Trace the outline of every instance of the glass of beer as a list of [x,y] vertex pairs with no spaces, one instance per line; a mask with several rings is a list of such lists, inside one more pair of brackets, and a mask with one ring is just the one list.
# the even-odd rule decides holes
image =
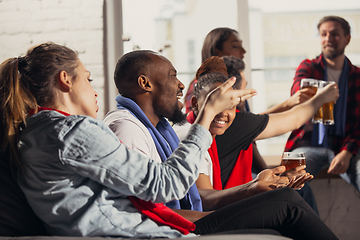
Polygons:
[[[334,123],[334,117],[333,112],[334,106],[334,102],[331,102],[323,104],[323,124],[326,125],[333,125]],[[334,83],[334,81],[323,81],[322,83],[322,87],[324,87],[328,85],[329,84]]]
[[[314,92],[314,96],[319,87],[319,80],[308,78],[303,78],[305,79],[301,79],[301,89],[308,88],[313,89],[315,93]],[[313,118],[312,121],[314,123],[322,123],[323,119],[323,112],[322,108],[320,108]]]
[[286,167],[286,171],[287,170],[297,167],[297,166],[306,165],[306,160],[304,152],[284,152],[282,156],[281,163],[281,165]]

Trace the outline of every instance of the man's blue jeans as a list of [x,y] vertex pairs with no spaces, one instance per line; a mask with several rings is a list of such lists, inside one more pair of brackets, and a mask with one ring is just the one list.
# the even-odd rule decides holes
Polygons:
[[[306,159],[306,168],[305,170],[315,176],[323,169],[329,167],[331,162],[335,156],[334,152],[328,148],[314,147],[300,147],[293,150],[293,152],[304,152]],[[343,179],[354,186],[360,193],[360,149],[357,154],[351,158],[349,167],[346,173],[340,174]]]

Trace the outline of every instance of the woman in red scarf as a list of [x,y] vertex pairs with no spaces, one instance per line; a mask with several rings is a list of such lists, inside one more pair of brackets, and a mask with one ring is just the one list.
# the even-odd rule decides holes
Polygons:
[[[334,85],[306,102],[297,106],[290,110],[285,112],[273,114],[257,115],[247,112],[242,112],[236,113],[236,107],[226,110],[216,116],[213,121],[210,127],[210,131],[213,137],[223,134],[232,124],[237,113],[236,121],[238,121],[234,130],[234,139],[228,139],[233,143],[228,145],[229,148],[234,148],[238,151],[248,149],[250,144],[255,140],[268,138],[283,134],[298,126],[300,126],[310,119],[321,104],[336,99],[338,95],[338,91],[335,85]],[[201,169],[214,169],[199,175],[197,182],[197,186],[203,202],[204,209],[211,210],[220,208],[228,204],[258,193],[272,189],[271,185],[262,184],[271,176],[277,175],[281,172],[280,168],[270,169],[265,170],[258,175],[258,177],[245,184],[245,191],[242,183],[252,176],[245,175],[250,173],[251,165],[245,169],[239,166],[244,165],[240,160],[244,157],[246,162],[252,156],[250,152],[248,157],[240,155],[235,165],[230,171],[231,172],[227,180],[228,186],[224,187],[220,172],[222,166],[218,158],[216,142],[214,141],[209,151],[211,159],[210,167],[206,167]],[[227,78],[226,66],[220,57],[212,57],[203,63],[197,73],[197,77],[198,81],[194,90],[194,95],[191,100],[194,111],[188,115],[188,121],[191,122],[196,118],[197,112],[201,107],[207,94]],[[289,178],[301,176],[308,180],[312,176],[306,176],[303,168],[297,168],[289,174]],[[303,185],[295,183],[292,187],[298,188]],[[213,191],[218,190],[226,189],[222,191]],[[241,193],[238,188],[242,188]]]

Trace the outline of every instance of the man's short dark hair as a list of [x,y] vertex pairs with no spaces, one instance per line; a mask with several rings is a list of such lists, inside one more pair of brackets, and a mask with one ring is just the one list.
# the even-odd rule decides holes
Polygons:
[[321,25],[326,22],[331,21],[338,22],[341,26],[344,32],[345,37],[346,36],[350,34],[351,30],[351,28],[349,24],[344,18],[337,16],[324,16],[319,22],[317,26],[318,30],[319,30]]
[[150,50],[137,50],[124,54],[118,61],[114,73],[114,78],[115,84],[120,94],[123,94],[123,91],[125,91],[130,87],[132,87],[132,85],[139,76],[144,73],[144,68],[150,64],[152,60],[150,54],[157,54]]

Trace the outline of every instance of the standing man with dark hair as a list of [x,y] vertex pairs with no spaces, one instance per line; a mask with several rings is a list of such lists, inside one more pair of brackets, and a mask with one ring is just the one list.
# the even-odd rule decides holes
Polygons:
[[292,132],[286,144],[285,151],[290,151],[305,152],[307,164],[307,169],[311,174],[315,175],[324,168],[328,167],[328,173],[334,174],[338,174],[353,185],[360,191],[360,154],[359,150],[360,144],[360,106],[359,102],[360,98],[360,69],[352,64],[349,59],[345,56],[344,51],[351,39],[350,30],[350,26],[346,20],[337,16],[326,16],[321,19],[317,26],[319,31],[322,53],[316,58],[312,60],[304,60],[297,68],[291,92],[292,95],[300,89],[301,78],[311,78],[329,81],[334,81],[338,84],[340,96],[334,106],[334,116],[335,124],[331,126],[325,126],[321,124],[312,124],[311,121],[300,128]]

